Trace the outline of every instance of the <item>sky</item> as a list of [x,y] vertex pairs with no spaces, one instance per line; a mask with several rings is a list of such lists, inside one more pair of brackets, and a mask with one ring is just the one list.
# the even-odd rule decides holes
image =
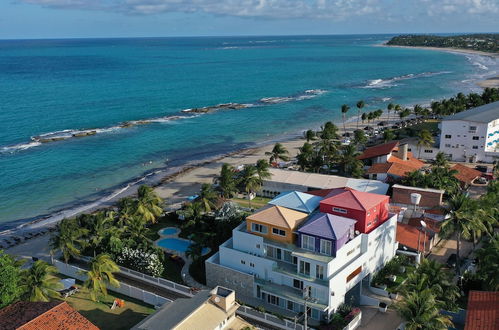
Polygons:
[[499,0],[0,0],[0,39],[114,37],[218,36],[237,35],[291,35],[314,34],[441,33],[499,32]]

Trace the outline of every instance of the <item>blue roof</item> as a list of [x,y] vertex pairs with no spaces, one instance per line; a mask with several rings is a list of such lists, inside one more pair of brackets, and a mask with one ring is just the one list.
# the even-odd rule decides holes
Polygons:
[[356,222],[356,220],[351,219],[335,215],[324,213],[319,212],[310,217],[304,225],[300,228],[298,230],[299,233],[307,234],[321,237],[334,240],[344,237],[344,236]]
[[307,213],[311,213],[320,206],[319,204],[323,197],[315,196],[310,194],[294,191],[289,192],[284,192],[280,194],[268,203],[274,205],[284,207],[290,209]]

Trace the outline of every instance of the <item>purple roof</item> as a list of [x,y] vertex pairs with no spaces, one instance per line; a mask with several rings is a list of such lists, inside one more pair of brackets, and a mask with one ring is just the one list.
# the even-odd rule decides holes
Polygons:
[[312,235],[334,240],[337,240],[345,236],[355,224],[356,220],[351,219],[335,215],[324,213],[319,212],[310,217],[308,221],[297,231],[300,233]]

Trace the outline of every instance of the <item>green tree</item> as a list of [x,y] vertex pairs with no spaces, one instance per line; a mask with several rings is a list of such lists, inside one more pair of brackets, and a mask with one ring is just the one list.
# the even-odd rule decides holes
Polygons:
[[149,240],[148,237],[149,230],[147,229],[145,219],[139,216],[134,216],[129,220],[128,224],[125,229],[125,236],[129,238],[134,242],[138,244],[142,242],[146,242]]
[[189,246],[187,250],[186,251],[186,256],[190,258],[194,261],[196,261],[200,259],[202,255],[203,247],[204,246],[200,244],[195,241],[191,244]]
[[138,205],[137,200],[134,199],[130,197],[123,197],[125,198],[120,199],[118,203],[118,215],[117,224],[122,227],[126,225],[131,218],[134,217],[137,213],[137,209]]
[[107,231],[112,224],[114,219],[114,212],[110,211],[98,211],[94,216],[94,220],[90,229],[88,237],[88,243],[93,250],[94,258],[99,249],[102,242],[106,235]]
[[271,164],[278,161],[280,159],[284,161],[288,161],[289,159],[289,153],[287,149],[280,143],[276,143],[273,148],[271,152],[266,152],[265,154],[270,156],[269,161]]
[[75,258],[80,256],[83,248],[86,246],[86,242],[83,238],[88,232],[88,230],[79,226],[74,218],[72,219],[64,219],[56,225],[56,230],[49,240],[49,244],[52,250],[53,251],[61,251],[65,263],[68,263],[71,257]]
[[395,133],[390,129],[388,129],[383,132],[383,139],[385,143],[391,141],[395,139],[396,137]]
[[85,272],[87,279],[83,285],[89,290],[90,296],[93,301],[97,301],[100,295],[107,296],[107,284],[118,288],[120,285],[119,281],[115,277],[115,273],[121,271],[114,261],[106,254],[100,254],[90,261],[90,269]]
[[368,114],[364,113],[362,113],[361,118],[363,124],[368,118]]
[[22,272],[20,268],[22,262],[16,260],[11,256],[7,254],[2,250],[0,250],[0,309],[16,301],[20,298],[22,294],[21,281],[21,276]]
[[146,185],[143,185],[138,188],[137,209],[136,214],[144,218],[146,222],[155,223],[157,219],[163,212],[162,203],[163,205],[163,200],[155,193],[153,188]]
[[198,199],[202,207],[204,212],[208,212],[212,211],[212,209],[216,208],[216,204],[218,197],[216,193],[213,189],[212,185],[205,183],[203,183],[201,187],[201,188]]
[[263,180],[271,178],[271,174],[269,170],[270,166],[270,164],[264,159],[259,159],[256,164],[257,173],[259,178],[263,181]]
[[219,187],[221,191],[222,197],[226,198],[230,198],[237,193],[237,183],[236,178],[235,171],[234,167],[226,163],[225,162],[222,166],[219,178]]
[[431,132],[426,129],[424,129],[419,132],[418,136],[418,140],[417,144],[418,148],[418,157],[420,157],[421,149],[423,147],[432,147],[435,141],[431,133]]
[[361,100],[356,103],[356,106],[358,110],[357,127],[358,130],[359,126],[359,121],[361,117],[362,109],[364,108],[365,104],[365,102]]
[[431,330],[429,329],[442,330],[446,329],[453,325],[449,317],[448,316],[440,314],[439,306],[435,298],[430,289],[425,289],[418,292],[411,292],[407,294],[403,300],[395,305],[398,312],[405,321],[405,329],[410,330]]
[[323,140],[335,140],[339,139],[338,128],[335,124],[329,121],[322,126],[320,133],[319,131],[319,138]]
[[388,121],[389,123],[391,118],[390,115],[391,111],[393,111],[395,107],[396,106],[392,103],[389,103],[387,106],[388,117]]
[[449,161],[447,156],[442,152],[438,152],[435,158],[434,165],[434,166],[439,167],[445,167],[445,168],[449,167]]
[[297,156],[297,163],[300,167],[302,171],[304,171],[308,169],[311,165],[314,152],[314,148],[313,147],[310,143],[306,142],[305,142],[301,148],[300,147],[299,152]]
[[362,130],[355,130],[354,132],[354,136],[353,143],[358,146],[363,146],[367,143],[368,139],[364,131]]
[[481,248],[476,251],[476,255],[478,259],[478,269],[477,273],[483,282],[484,289],[492,291],[499,291],[499,235],[496,233],[491,239],[485,242]]
[[[257,167],[253,165],[246,165],[243,170],[241,174],[241,182],[249,198],[252,193],[256,193],[260,188],[262,184],[262,181],[258,175]],[[251,209],[251,199],[249,199],[249,206]]]
[[345,125],[346,119],[346,115],[350,108],[347,104],[343,104],[341,107],[342,119],[343,121],[344,133],[346,133],[346,123]]
[[316,133],[312,130],[308,129],[310,130],[308,130],[304,132],[304,136],[307,142],[309,142],[315,139],[316,137]]
[[361,177],[363,173],[363,165],[362,161],[358,160],[357,158],[359,154],[356,149],[355,145],[349,144],[342,148],[341,160],[340,162],[342,166],[342,171],[345,176],[349,176],[357,178]]
[[62,289],[63,286],[58,278],[53,275],[58,272],[57,268],[41,260],[38,260],[28,269],[22,271],[21,282],[21,289],[23,293],[22,299],[25,300],[35,302],[46,302],[50,301],[50,298],[55,298],[60,297],[58,290]]

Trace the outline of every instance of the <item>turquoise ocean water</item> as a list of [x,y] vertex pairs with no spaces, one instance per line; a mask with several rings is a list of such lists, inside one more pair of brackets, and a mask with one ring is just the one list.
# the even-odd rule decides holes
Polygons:
[[[363,98],[367,104],[367,110],[386,107],[389,102],[405,104],[423,103],[475,88],[472,81],[496,71],[498,64],[488,57],[455,54],[425,50],[380,47],[375,45],[387,40],[389,36],[345,36],[115,39],[42,40],[0,41],[0,222],[6,227],[8,221],[23,221],[97,199],[122,187],[125,183],[155,169],[181,165],[187,162],[228,152],[316,127],[325,121],[338,119],[340,104],[349,103],[353,108],[356,101]],[[244,109],[215,111],[211,113],[195,115],[181,110],[230,102],[245,104]],[[58,142],[40,143],[31,139],[39,136],[63,138]],[[121,122],[147,120],[147,125],[120,127]],[[95,131],[95,135],[78,138],[67,138],[87,130]]]

